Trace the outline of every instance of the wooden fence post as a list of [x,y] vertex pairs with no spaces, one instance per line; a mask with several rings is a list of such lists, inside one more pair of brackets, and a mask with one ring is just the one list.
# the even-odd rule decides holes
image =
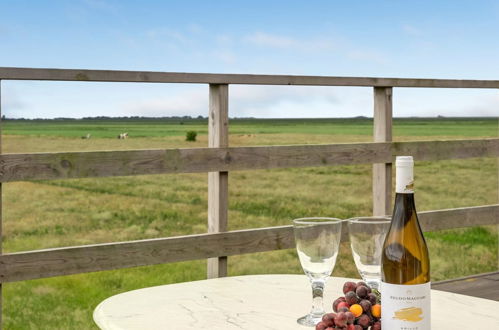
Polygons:
[[[228,147],[228,85],[224,84],[210,84],[209,89],[209,147]],[[208,232],[213,233],[227,231],[228,211],[228,172],[208,172]],[[227,276],[227,257],[220,257],[218,258],[209,258],[207,265],[207,278],[214,278]]]
[[[374,142],[392,142],[392,87],[374,87]],[[392,212],[391,207],[392,163],[378,163],[373,165],[373,215],[386,215]]]
[[[2,255],[2,236],[3,220],[2,222],[3,217],[2,200],[3,200],[2,196],[3,186],[2,188],[2,183],[0,181],[0,255]],[[2,317],[3,311],[3,286],[1,282],[0,284],[0,329],[3,329],[3,321]],[[2,125],[1,118],[2,114],[1,103],[1,90],[2,80],[0,80],[0,155],[2,152],[2,138],[1,138],[3,131],[2,133],[1,123]]]

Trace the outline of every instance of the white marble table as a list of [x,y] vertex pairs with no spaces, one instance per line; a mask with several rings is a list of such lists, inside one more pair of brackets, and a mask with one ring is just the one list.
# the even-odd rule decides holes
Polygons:
[[[310,285],[305,275],[248,275],[166,285],[136,290],[112,296],[99,304],[94,311],[94,320],[100,328],[109,330],[136,329],[144,330],[155,329],[310,329],[296,324],[296,318],[305,314],[309,311],[311,300],[311,292]],[[440,291],[432,290],[432,329],[499,329],[499,302]],[[341,294],[341,288],[347,278],[329,278],[324,296],[326,311],[331,311],[331,302]]]

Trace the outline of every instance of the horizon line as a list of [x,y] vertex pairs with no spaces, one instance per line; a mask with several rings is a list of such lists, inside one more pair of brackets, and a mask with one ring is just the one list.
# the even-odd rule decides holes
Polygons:
[[[15,120],[24,120],[28,121],[35,120],[101,120],[124,119],[146,120],[163,119],[197,120],[204,120],[208,119],[208,116],[188,116],[190,115],[182,116],[159,116],[161,117],[153,116],[99,116],[77,117],[71,117],[29,118],[21,117],[13,118],[4,116],[0,119],[4,121]],[[229,117],[229,119],[244,119],[267,120],[301,120],[305,119],[310,120],[333,119],[373,119],[373,116],[354,116],[352,117]],[[403,116],[391,117],[394,119],[467,119],[491,119],[495,118],[499,119],[499,116],[449,116],[438,115],[434,116]]]

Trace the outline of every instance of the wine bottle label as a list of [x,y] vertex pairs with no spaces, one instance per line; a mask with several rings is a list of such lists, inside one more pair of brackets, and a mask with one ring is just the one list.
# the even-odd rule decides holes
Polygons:
[[431,303],[430,282],[424,284],[412,285],[400,285],[381,282],[381,315],[382,329],[395,330],[431,330]]

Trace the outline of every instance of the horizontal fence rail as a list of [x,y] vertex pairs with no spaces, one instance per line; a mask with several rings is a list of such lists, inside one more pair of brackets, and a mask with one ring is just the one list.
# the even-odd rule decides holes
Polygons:
[[472,80],[438,79],[390,78],[362,77],[307,76],[286,75],[225,74],[195,73],[163,72],[135,71],[95,70],[61,69],[0,67],[0,80],[38,80],[71,81],[116,82],[172,83],[224,84],[247,84],[270,85],[297,85],[320,86],[354,86],[377,87],[412,87],[435,88],[499,88],[499,80]]
[[480,157],[499,157],[499,139],[481,139],[476,140],[425,141],[313,145],[214,148],[112,151],[52,153],[10,154],[0,154],[0,182],[95,177],[121,176],[147,174],[176,173],[187,173],[301,167],[379,163],[392,163],[394,155],[413,155],[416,161],[454,159]]
[[200,259],[290,248],[294,245],[292,228],[288,226],[282,227],[264,228],[209,234],[203,234],[175,237],[93,245],[8,254],[0,255],[0,282],[7,282],[104,270],[109,270],[121,268]]
[[[253,229],[211,234],[204,234],[134,241],[42,250],[7,254],[0,256],[0,282],[9,282],[73,274],[182,261],[276,250],[294,248],[293,230],[292,226],[274,227]],[[419,216],[421,225],[424,231],[430,231],[482,225],[490,225],[499,224],[499,204],[492,205],[420,212]],[[347,225],[341,236],[343,242],[348,241]]]

